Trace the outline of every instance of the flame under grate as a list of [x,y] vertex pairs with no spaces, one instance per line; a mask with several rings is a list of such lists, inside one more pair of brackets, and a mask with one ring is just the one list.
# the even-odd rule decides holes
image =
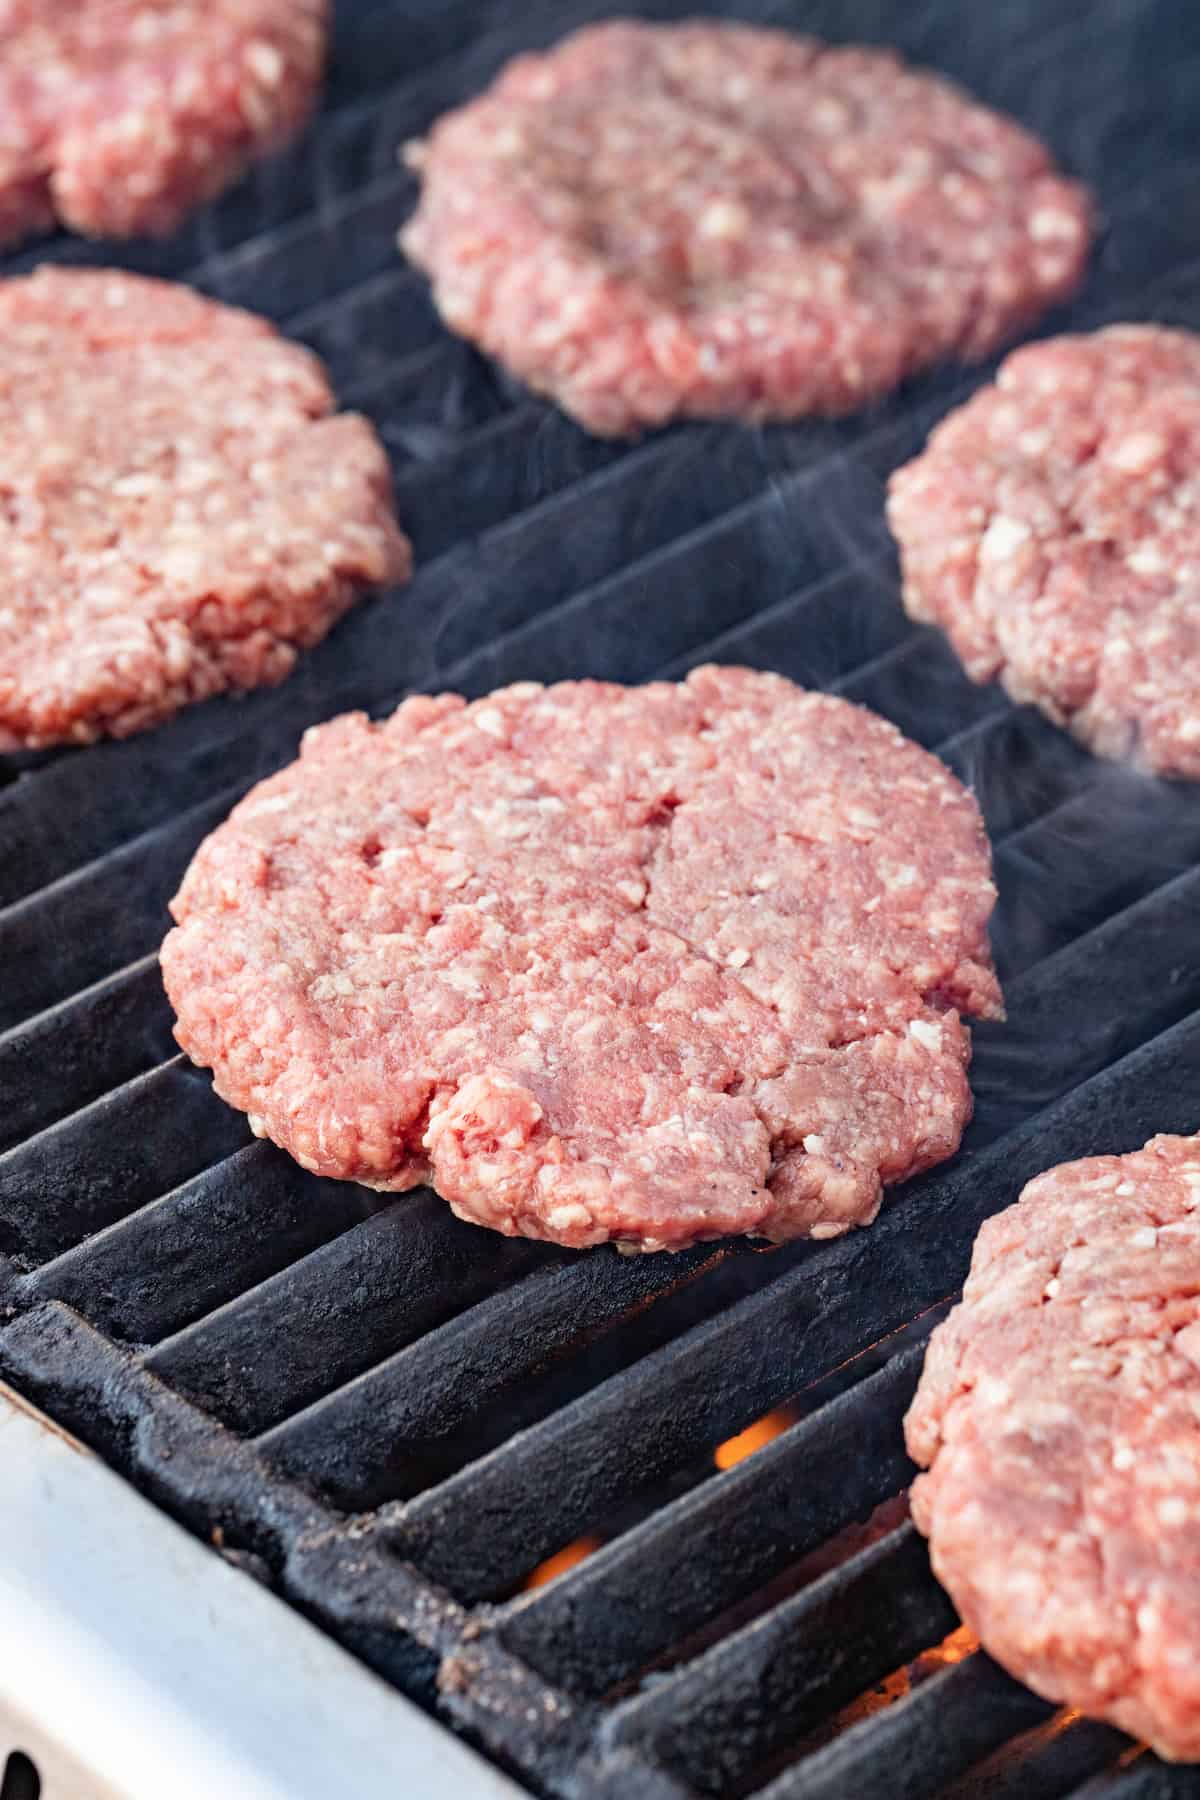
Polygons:
[[[117,249],[60,240],[8,261],[117,259],[266,311],[328,358],[345,399],[371,413],[389,446],[420,569],[410,590],[355,612],[279,691],[197,708],[151,736],[10,768],[0,798],[0,1370],[165,1506],[541,1792],[583,1800],[1046,1798],[1129,1800],[1200,1792],[1194,1772],[1166,1770],[1108,1728],[1052,1712],[967,1644],[898,1500],[910,1475],[899,1431],[935,1311],[962,1279],[976,1226],[1049,1163],[1200,1123],[1200,791],[1145,781],[1087,758],[1038,717],[966,682],[940,640],[904,621],[880,507],[885,476],[987,371],[932,375],[862,418],[759,431],[693,425],[629,446],[595,443],[446,335],[393,243],[414,191],[394,147],[483,83],[509,54],[611,9],[600,4],[376,4],[343,5],[329,104],[302,148],[258,173],[166,246]],[[875,706],[975,784],[993,837],[1001,895],[995,934],[1011,1022],[977,1032],[977,1114],[960,1158],[895,1195],[871,1231],[818,1247],[703,1246],[674,1258],[561,1253],[463,1226],[429,1194],[391,1200],[309,1177],[247,1130],[174,1051],[155,961],[166,900],[198,841],[250,782],[289,757],[305,725],[351,705],[384,712],[412,685],[479,691],[517,677],[674,675],[710,656],[771,667]],[[1047,329],[1145,317],[1200,327],[1200,17],[1182,0],[1018,0],[967,14],[949,0],[750,0],[718,10],[848,38],[894,41],[1022,117],[1100,192],[1106,231],[1088,287]],[[703,9],[672,2],[633,9],[662,17]]]

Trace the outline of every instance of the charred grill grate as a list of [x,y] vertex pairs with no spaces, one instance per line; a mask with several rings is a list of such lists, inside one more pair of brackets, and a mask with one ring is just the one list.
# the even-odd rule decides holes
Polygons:
[[[978,1654],[928,1657],[957,1623],[910,1525],[885,1505],[908,1481],[899,1430],[934,1310],[962,1279],[975,1227],[1048,1163],[1200,1123],[1200,795],[1092,762],[1037,717],[965,682],[940,640],[904,622],[880,507],[883,478],[980,374],[929,377],[865,418],[761,432],[690,426],[630,447],[592,442],[443,333],[392,241],[413,193],[394,146],[485,80],[508,54],[612,9],[597,3],[429,5],[343,7],[330,103],[304,147],[253,178],[169,245],[118,256],[271,313],[328,357],[346,399],[372,413],[389,445],[421,568],[411,590],[353,614],[282,690],[197,709],[151,736],[15,768],[0,793],[0,1369],[155,1498],[541,1792],[581,1800],[685,1800],[721,1794],[789,1800],[1082,1795],[1113,1800],[1200,1793],[1195,1773],[1167,1770],[1107,1728],[1055,1715]],[[995,843],[1001,898],[995,933],[1012,1022],[977,1032],[977,1115],[960,1158],[897,1194],[869,1233],[771,1253],[709,1245],[670,1259],[564,1254],[467,1228],[427,1194],[391,1201],[308,1177],[246,1130],[174,1052],[154,957],[167,899],[196,844],[249,782],[289,757],[304,725],[352,704],[386,711],[405,688],[594,674],[635,681],[711,656],[769,666],[876,706],[976,785]],[[966,14],[945,0],[901,10],[888,0],[784,0],[716,9],[842,36],[899,41],[1039,129],[1101,193],[1107,232],[1089,288],[1052,326],[1140,316],[1200,326],[1200,21],[1185,0],[1019,0]],[[797,1422],[748,1462],[714,1473],[713,1446],[787,1400]],[[551,1586],[521,1591],[533,1565],[584,1531],[605,1546]],[[12,259],[113,257],[66,240]],[[700,10],[694,1],[637,8],[657,16]]]

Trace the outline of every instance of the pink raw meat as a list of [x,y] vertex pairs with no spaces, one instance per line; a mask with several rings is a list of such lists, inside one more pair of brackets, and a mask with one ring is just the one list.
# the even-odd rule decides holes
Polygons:
[[328,28],[328,0],[0,0],[0,245],[49,229],[57,222],[89,235],[123,236],[170,233],[188,211],[224,188],[256,157],[284,144],[305,123],[319,88]]
[[1047,1698],[1110,1720],[1174,1759],[1200,1759],[1200,1138],[1160,1136],[1132,1155],[1096,1157],[1052,1169],[1026,1186],[1020,1201],[981,1227],[962,1301],[935,1333],[905,1430],[910,1454],[928,1469],[912,1488],[912,1515],[929,1540],[933,1564],[964,1619],[995,1659]]
[[267,321],[209,300],[185,287],[111,271],[47,269],[0,287],[0,751],[128,735],[209,694],[280,681],[367,587],[401,581],[409,572],[409,546],[395,523],[388,459],[370,424],[354,414],[338,415],[322,367],[308,351],[285,340]]
[[409,699],[381,725],[354,713],[307,734],[299,761],[256,788],[200,849],[179,892],[161,961],[184,1049],[213,1072],[218,1092],[313,1171],[400,1190],[428,1180],[464,1218],[577,1247],[610,1240],[649,1251],[732,1233],[828,1237],[874,1218],[883,1187],[954,1153],[971,1108],[963,1011],[995,1016],[1001,1003],[985,932],[995,893],[976,804],[941,764],[866,710],[750,670],[704,668],[679,685],[518,684],[469,705],[456,695]]
[[429,273],[443,318],[599,434],[630,432],[681,415],[766,419],[851,410],[944,355],[983,356],[1075,288],[1085,264],[1091,233],[1084,189],[1060,176],[1040,142],[935,74],[909,68],[888,50],[827,45],[781,32],[719,22],[662,26],[621,19],[581,30],[547,53],[517,58],[482,97],[446,116],[408,156],[423,178],[420,206],[401,239],[408,256]]
[[1099,754],[1127,758],[1158,774],[1200,777],[1200,335],[1154,326],[1125,325],[1028,346],[1010,356],[991,385],[939,425],[924,452],[892,477],[888,515],[902,552],[905,603],[912,616],[941,625],[975,680],[999,679],[1016,701],[1031,701]]

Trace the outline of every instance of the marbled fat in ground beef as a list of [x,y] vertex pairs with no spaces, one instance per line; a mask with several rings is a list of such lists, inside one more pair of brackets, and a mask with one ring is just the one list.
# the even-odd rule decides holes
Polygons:
[[908,1449],[927,1471],[912,1488],[912,1516],[929,1538],[933,1565],[966,1622],[998,1661],[1045,1697],[1113,1721],[1169,1758],[1200,1761],[1200,1138],[1161,1136],[1133,1155],[1095,1157],[1053,1169],[1027,1185],[1019,1202],[982,1226],[961,1303],[933,1336],[916,1398],[906,1421]]
[[0,287],[0,751],[128,735],[209,694],[279,681],[367,587],[401,581],[409,571],[409,546],[395,523],[388,459],[372,427],[361,416],[333,414],[333,398],[318,360],[262,319],[211,301],[185,287],[107,270],[45,269]]
[[1200,335],[1151,325],[1121,325],[1087,335],[1058,338],[1021,349],[1006,359],[996,380],[937,427],[924,453],[892,477],[888,514],[902,553],[905,603],[913,616],[942,626],[974,680],[999,679],[1015,700],[1034,703],[1099,754],[1131,760],[1154,773],[1200,779]]
[[0,246],[60,224],[89,235],[120,237],[171,232],[189,210],[226,187],[252,160],[288,140],[306,120],[319,88],[328,31],[327,0],[0,0]]
[[908,67],[889,50],[829,46],[785,33],[722,22],[659,26],[622,19],[581,30],[547,53],[517,58],[482,97],[444,117],[408,155],[423,180],[419,207],[401,239],[408,256],[430,274],[436,303],[450,328],[477,342],[596,433],[628,433],[678,415],[777,418],[851,410],[942,356],[983,356],[1075,288],[1087,259],[1091,219],[1084,189],[1060,175],[1037,139],[935,74]]
[[411,698],[379,725],[356,713],[307,733],[298,762],[257,787],[200,849],[177,896],[161,960],[182,1046],[255,1126],[316,1172],[398,1190],[429,1181],[461,1215],[502,1230],[582,1246],[610,1240],[649,1251],[732,1233],[829,1237],[874,1218],[884,1187],[954,1153],[971,1109],[965,1013],[994,1017],[1001,1007],[985,929],[994,898],[987,843],[975,803],[945,767],[871,712],[765,673],[705,667],[679,685],[517,684],[470,705],[457,695]]

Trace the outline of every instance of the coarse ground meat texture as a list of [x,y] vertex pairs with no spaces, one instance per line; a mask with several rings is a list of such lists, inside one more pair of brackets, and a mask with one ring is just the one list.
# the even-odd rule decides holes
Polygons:
[[1016,701],[1034,703],[1100,755],[1129,759],[1150,771],[1200,780],[1200,335],[1154,326],[1122,325],[1084,336],[1063,337],[1021,349],[1006,360],[996,381],[937,427],[924,453],[892,477],[888,515],[902,552],[905,604],[913,616],[942,626],[974,680],[999,679]]
[[1200,1138],[1160,1136],[1132,1155],[1097,1157],[1055,1168],[1028,1185],[1018,1203],[985,1223],[978,1237],[962,1302],[934,1334],[906,1430],[909,1452],[929,1470],[912,1487],[912,1516],[929,1538],[934,1569],[985,1648],[1010,1671],[1051,1700],[1109,1719],[1173,1759],[1200,1757]]
[[947,353],[981,357],[1075,288],[1086,262],[1091,222],[1084,189],[1059,175],[1041,143],[936,75],[908,68],[888,50],[828,47],[815,40],[734,24],[647,25],[625,20],[583,29],[548,53],[517,58],[482,97],[445,117],[407,155],[423,177],[420,206],[400,240],[409,257],[429,273],[441,316],[598,434],[629,433],[679,415],[764,419],[849,411]]
[[985,932],[994,897],[986,840],[974,801],[941,764],[866,710],[750,670],[703,668],[681,685],[517,684],[470,705],[457,695],[411,698],[381,725],[354,713],[306,734],[299,761],[256,788],[200,849],[177,896],[161,962],[183,1049],[213,1071],[218,1092],[312,1171],[400,1190],[428,1180],[463,1218],[578,1248],[608,1240],[650,1251],[732,1233],[832,1237],[875,1216],[883,1187],[952,1154],[971,1110],[963,1012],[995,1016],[1001,1003]]
[[351,604],[362,588],[402,580],[409,569],[408,546],[393,518],[389,462],[371,426],[359,416],[331,414],[333,399],[317,359],[257,317],[210,301],[184,287],[104,270],[45,270],[0,286],[0,751],[128,735],[209,694],[279,681]]
[[327,0],[0,0],[0,245],[52,228],[56,222],[89,235],[120,237],[171,232],[187,212],[225,187],[257,156],[281,145],[303,125],[319,88],[327,35]]

